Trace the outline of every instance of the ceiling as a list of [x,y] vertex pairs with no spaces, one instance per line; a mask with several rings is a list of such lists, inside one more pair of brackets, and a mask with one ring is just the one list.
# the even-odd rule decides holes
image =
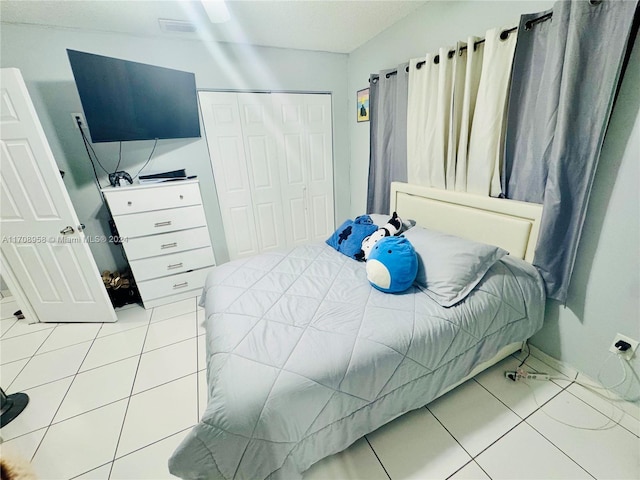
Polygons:
[[[185,0],[78,0],[74,1],[54,0],[25,1],[21,0],[0,0],[0,20],[4,23],[30,24],[88,31],[111,32],[144,36],[157,36],[230,42],[275,47],[334,52],[339,53],[349,53],[426,2],[416,0],[241,0],[227,0],[232,20],[223,24],[210,24],[200,1]],[[158,19],[179,20],[189,22],[198,29],[194,32],[166,32],[161,29]]]

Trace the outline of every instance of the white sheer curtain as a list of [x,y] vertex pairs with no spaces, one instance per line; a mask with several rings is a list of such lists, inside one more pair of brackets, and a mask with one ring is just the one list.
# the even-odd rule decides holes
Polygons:
[[409,70],[409,94],[407,116],[407,176],[409,182],[437,188],[471,192],[486,195],[500,195],[500,173],[507,92],[516,40],[516,33],[511,29],[494,28],[488,31],[484,41],[471,36],[466,43],[458,42],[456,48],[446,47],[440,48],[437,55],[427,54],[423,59],[411,59]]
[[504,29],[495,28],[487,31],[485,38],[484,56],[480,81],[469,143],[469,156],[467,170],[467,191],[476,194],[497,196],[501,194],[500,180],[506,122],[506,103],[512,64],[516,44],[517,32],[515,31],[508,35],[503,35]]
[[427,184],[426,165],[427,161],[426,148],[426,137],[427,101],[428,96],[427,87],[427,81],[428,69],[422,68],[427,60],[423,58],[410,59],[409,69],[407,124],[407,178],[409,183]]
[[446,163],[446,188],[454,191],[456,180],[457,152],[461,126],[466,68],[467,59],[466,52],[466,44],[459,41],[453,54],[452,87],[449,104],[450,113],[450,117],[448,129],[448,137]]
[[441,48],[437,55],[428,54],[422,59],[414,59],[410,60],[409,83],[409,95],[407,119],[408,143],[407,150],[408,182],[439,188],[446,189],[446,165],[452,90],[453,58],[448,55],[450,48]]
[[467,48],[461,52],[466,60],[465,65],[465,79],[463,89],[462,107],[459,138],[456,163],[455,191],[467,191],[467,172],[469,140],[471,131],[471,127],[474,114],[480,80],[484,50],[484,42],[480,42],[480,39],[476,37],[469,37],[467,44]]

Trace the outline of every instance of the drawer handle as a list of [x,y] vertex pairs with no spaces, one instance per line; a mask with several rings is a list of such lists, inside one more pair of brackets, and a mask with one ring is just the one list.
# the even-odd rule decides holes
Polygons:
[[160,248],[163,249],[172,248],[177,247],[177,242],[171,242],[173,243],[162,244]]
[[168,270],[177,269],[175,268],[180,268],[184,265],[183,264],[181,261],[180,263],[172,264],[168,265],[167,268]]
[[131,200],[130,202],[129,200],[127,203],[128,206],[131,206],[132,204]]
[[161,227],[168,226],[172,224],[172,221],[165,221],[161,222],[156,222],[154,225],[154,227]]
[[175,289],[183,288],[188,286],[188,282],[186,281],[178,284],[174,284],[173,287]]
[[185,197],[182,195],[179,196],[180,200],[181,200]]

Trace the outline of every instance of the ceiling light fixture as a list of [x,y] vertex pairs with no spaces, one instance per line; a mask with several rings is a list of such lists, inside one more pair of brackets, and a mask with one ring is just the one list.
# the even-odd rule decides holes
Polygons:
[[222,23],[226,22],[230,20],[230,13],[227,7],[225,0],[200,0],[211,23]]

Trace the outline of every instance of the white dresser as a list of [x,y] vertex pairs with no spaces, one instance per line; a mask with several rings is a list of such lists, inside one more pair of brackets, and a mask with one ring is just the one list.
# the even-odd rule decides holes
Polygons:
[[145,308],[152,307],[199,295],[208,273],[214,265],[215,261],[197,179],[146,185],[134,185],[122,187],[109,187],[102,190],[117,229]]

